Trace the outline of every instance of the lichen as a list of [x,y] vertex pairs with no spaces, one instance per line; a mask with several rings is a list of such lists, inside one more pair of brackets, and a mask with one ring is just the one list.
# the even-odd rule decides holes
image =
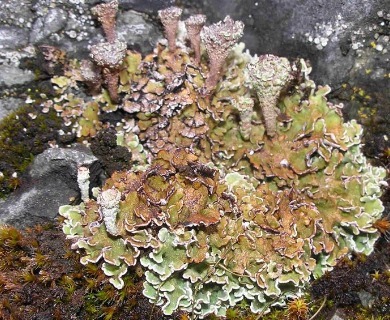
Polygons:
[[[372,166],[361,152],[362,127],[355,121],[344,122],[340,110],[342,106],[328,102],[326,96],[331,91],[328,86],[317,86],[308,78],[309,70],[303,60],[292,64],[285,58],[270,56],[252,57],[241,45],[233,46],[242,33],[243,25],[228,18],[203,31],[203,41],[221,45],[227,56],[218,67],[210,67],[211,72],[224,73],[224,77],[204,74],[208,63],[188,51],[184,44],[173,48],[160,43],[152,53],[143,58],[135,52],[127,51],[120,71],[118,93],[123,98],[117,109],[124,118],[118,123],[104,125],[116,129],[116,136],[110,144],[131,150],[134,167],[112,172],[95,199],[89,199],[76,206],[62,206],[59,212],[64,218],[63,231],[72,242],[72,247],[81,253],[81,263],[102,263],[102,269],[116,289],[125,286],[123,278],[130,266],[142,266],[145,272],[144,295],[167,315],[172,315],[175,310],[183,310],[201,318],[211,314],[224,316],[229,308],[247,300],[253,313],[265,313],[274,305],[284,306],[289,298],[299,298],[308,282],[332,269],[338,260],[352,252],[370,254],[379,235],[375,222],[380,219],[384,208],[380,199],[386,173],[384,169]],[[73,112],[72,104],[82,108],[91,103],[67,94],[65,85],[63,115],[72,114],[80,125],[83,112]],[[115,111],[109,107],[109,98],[105,92],[95,97],[102,114]],[[207,49],[212,64],[213,54]],[[221,37],[229,43],[219,43]]]

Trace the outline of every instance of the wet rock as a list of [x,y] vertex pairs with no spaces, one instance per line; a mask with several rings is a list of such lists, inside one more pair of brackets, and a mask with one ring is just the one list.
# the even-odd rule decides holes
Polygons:
[[101,169],[99,162],[85,146],[78,146],[67,149],[61,148],[49,149],[36,157],[28,172],[27,176],[23,179],[21,188],[16,191],[8,198],[0,204],[0,223],[8,223],[20,228],[52,220],[57,216],[58,207],[76,200],[80,197],[77,181],[77,168],[82,165],[90,168],[90,172],[91,182],[90,187],[96,186],[99,182]]
[[145,54],[149,53],[155,45],[157,41],[162,35],[159,29],[149,21],[145,18],[148,18],[144,15],[135,11],[126,11],[118,15],[117,26],[117,31],[119,40],[127,42],[129,46]]
[[4,85],[5,86],[10,86],[19,85],[32,81],[35,77],[31,70],[24,70],[19,68],[15,66],[0,65],[0,86]]
[[372,294],[364,290],[362,290],[357,293],[361,302],[362,306],[366,308],[371,308],[373,305],[376,299]]
[[173,0],[120,0],[119,2],[121,7],[127,10],[129,9],[147,13],[157,13],[157,11],[168,7],[174,5],[175,1]]
[[34,19],[34,15],[31,10],[32,2],[31,0],[20,0],[16,1],[12,0],[1,1],[0,20],[0,24],[12,26],[17,26],[21,28],[27,28],[31,27],[31,23]]
[[27,45],[28,41],[28,30],[13,26],[0,26],[0,50],[8,49],[12,50],[15,49],[20,48]]
[[67,12],[59,8],[54,8],[49,10],[45,16],[37,18],[32,26],[29,42],[34,44],[44,39],[50,35],[58,32],[65,27],[67,20],[68,16]]
[[24,101],[21,99],[16,98],[12,97],[7,97],[0,99],[0,119],[4,118],[6,116],[13,111],[14,111],[22,105]]
[[347,319],[347,317],[344,312],[339,309],[337,309],[333,315],[328,319],[331,320],[343,320]]

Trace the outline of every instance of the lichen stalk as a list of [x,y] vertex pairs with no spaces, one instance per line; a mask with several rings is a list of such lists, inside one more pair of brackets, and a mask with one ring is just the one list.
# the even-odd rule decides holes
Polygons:
[[84,166],[80,166],[78,169],[77,176],[77,180],[80,191],[81,196],[81,200],[85,202],[89,200],[89,195],[90,177],[90,173],[89,168]]
[[209,74],[205,86],[207,91],[213,90],[221,77],[222,68],[230,51],[241,37],[243,33],[244,25],[241,21],[234,21],[228,15],[224,20],[204,28],[201,33],[201,38],[206,48],[209,58]]
[[186,28],[187,30],[187,36],[190,42],[191,48],[193,49],[194,53],[194,61],[196,65],[200,64],[201,55],[200,46],[201,42],[200,33],[206,21],[206,16],[202,14],[199,14],[191,16],[185,21]]
[[100,43],[91,47],[91,52],[90,56],[95,62],[98,66],[102,67],[103,74],[104,80],[107,85],[110,97],[113,103],[119,103],[118,86],[119,70],[120,68],[126,53],[126,49],[127,45],[123,42],[117,41],[113,43],[108,42]]
[[112,102],[117,104],[119,101],[118,87],[119,83],[119,69],[112,69],[104,68],[103,70],[103,74],[108,91]]
[[102,25],[107,41],[111,43],[115,42],[117,40],[116,27],[116,16],[118,9],[118,0],[113,0],[112,2],[100,4],[96,6],[91,9],[92,13],[96,16],[98,20]]
[[178,27],[178,23],[180,20],[180,18],[183,10],[177,7],[170,7],[168,8],[163,10],[159,10],[158,13],[160,20],[164,27],[164,30],[165,36],[168,42],[168,47],[170,52],[174,52],[176,49],[176,35]]
[[82,60],[80,66],[80,70],[81,74],[84,79],[87,86],[88,86],[88,90],[91,95],[95,95],[100,93],[101,90],[102,80],[101,70],[94,64],[89,60]]
[[247,65],[247,73],[250,84],[255,90],[258,98],[265,124],[267,135],[272,137],[276,134],[277,118],[279,111],[277,107],[277,103],[281,92],[292,78],[292,70],[288,59],[279,57],[272,55],[262,55]]
[[103,218],[107,232],[113,235],[118,235],[118,230],[116,225],[116,221],[117,215],[119,211],[119,205],[121,197],[120,191],[113,189],[109,189],[101,192],[98,197],[97,201],[100,206],[100,212]]
[[234,107],[239,111],[240,119],[240,132],[244,140],[248,140],[251,132],[252,123],[251,125],[254,104],[254,100],[253,99],[249,97],[241,96],[238,100],[233,102]]

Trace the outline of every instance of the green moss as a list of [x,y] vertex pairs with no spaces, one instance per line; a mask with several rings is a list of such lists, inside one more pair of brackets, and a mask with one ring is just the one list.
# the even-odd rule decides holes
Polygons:
[[47,113],[42,113],[37,105],[25,105],[10,114],[0,122],[0,172],[2,172],[2,178],[0,178],[0,198],[4,198],[8,194],[18,187],[20,183],[19,177],[26,169],[36,155],[44,151],[48,146],[49,141],[56,140],[57,136],[57,130],[61,127],[62,119],[58,118],[55,111],[51,110]]

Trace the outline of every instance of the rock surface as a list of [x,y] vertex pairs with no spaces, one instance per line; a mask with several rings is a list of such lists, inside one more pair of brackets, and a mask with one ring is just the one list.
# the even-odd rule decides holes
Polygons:
[[78,166],[83,165],[90,168],[91,186],[96,186],[100,178],[101,167],[98,161],[87,148],[80,146],[67,149],[59,148],[49,149],[36,157],[29,170],[22,188],[13,193],[10,197],[0,203],[0,223],[8,223],[20,228],[34,225],[38,223],[52,221],[57,215],[59,206],[70,203],[71,199],[76,200],[80,197],[77,181],[77,170]]
[[21,85],[30,82],[34,80],[34,74],[30,70],[18,68],[17,66],[10,66],[2,65],[4,66],[0,66],[0,86],[3,85],[7,87],[13,86],[16,85]]
[[14,111],[23,104],[24,101],[21,99],[16,98],[12,97],[5,97],[0,99],[0,119],[6,116],[13,111]]

